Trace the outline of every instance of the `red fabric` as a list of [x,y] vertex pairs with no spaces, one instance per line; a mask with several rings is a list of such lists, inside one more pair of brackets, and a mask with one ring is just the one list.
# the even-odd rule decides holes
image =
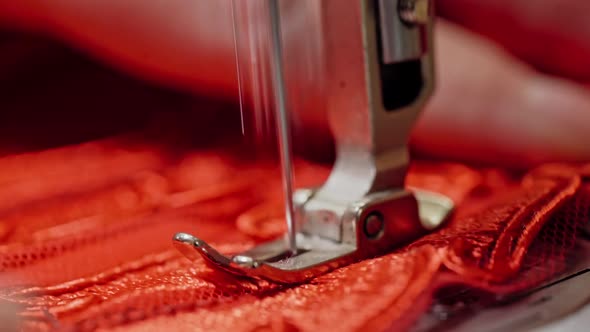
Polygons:
[[[287,287],[262,281],[238,279],[212,271],[201,262],[189,262],[171,247],[171,236],[180,231],[196,234],[227,253],[237,252],[282,233],[280,186],[275,167],[260,161],[253,163],[225,150],[187,151],[179,158],[169,158],[165,147],[133,143],[120,139],[111,139],[58,149],[0,158],[0,239],[0,297],[19,306],[19,315],[26,330],[115,328],[119,330],[231,331],[270,330],[402,330],[410,328],[428,307],[436,291],[449,285],[465,284],[496,293],[509,293],[537,285],[560,272],[576,237],[578,225],[588,220],[590,213],[590,184],[586,182],[589,166],[545,165],[521,177],[498,169],[474,169],[460,164],[416,162],[411,169],[407,184],[447,194],[459,204],[453,219],[441,230],[385,256],[352,264],[299,286]],[[297,163],[298,186],[320,183],[328,173],[327,167],[301,162]]]
[[[202,103],[188,120],[186,113],[171,127],[156,121],[148,136],[163,134],[172,127],[183,137],[157,144],[151,139],[127,139],[119,137],[26,154],[13,153],[49,147],[144,127],[153,114],[169,108],[193,110],[193,102],[178,96],[115,79],[103,69],[83,65],[71,59],[50,61],[53,57],[39,57],[34,49],[33,56],[49,64],[10,66],[0,86],[13,95],[0,97],[0,107],[14,112],[0,112],[0,224],[0,315],[7,305],[16,306],[25,331],[114,329],[128,331],[203,331],[298,330],[308,331],[405,330],[411,328],[429,307],[433,299],[456,285],[468,285],[492,294],[507,294],[539,285],[565,268],[581,225],[590,220],[590,166],[545,165],[524,175],[449,163],[418,161],[412,165],[407,184],[446,194],[459,205],[455,215],[444,228],[390,254],[341,268],[303,285],[287,287],[266,282],[233,278],[210,270],[201,262],[189,262],[171,247],[172,235],[181,231],[196,234],[227,253],[238,252],[284,232],[280,186],[275,165],[243,159],[234,149],[184,149],[177,145],[197,136],[209,145],[217,139],[213,132],[231,122],[226,118],[212,126],[220,111],[202,112]],[[298,186],[318,184],[328,175],[327,167],[301,162],[297,164]]]

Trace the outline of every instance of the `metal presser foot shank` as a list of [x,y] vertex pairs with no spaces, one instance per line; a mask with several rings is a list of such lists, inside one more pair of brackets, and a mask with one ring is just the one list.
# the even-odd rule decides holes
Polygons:
[[296,230],[296,253],[292,252],[284,239],[260,245],[248,251],[230,257],[223,255],[201,240],[189,234],[179,233],[174,238],[175,246],[190,259],[203,258],[213,268],[237,275],[264,279],[281,283],[300,283],[344,265],[385,254],[439,227],[454,209],[454,202],[441,194],[403,189],[409,158],[407,144],[412,126],[432,91],[433,85],[432,36],[432,3],[427,0],[318,0],[322,12],[326,52],[328,113],[337,148],[337,160],[329,178],[321,188],[298,190],[294,195]]

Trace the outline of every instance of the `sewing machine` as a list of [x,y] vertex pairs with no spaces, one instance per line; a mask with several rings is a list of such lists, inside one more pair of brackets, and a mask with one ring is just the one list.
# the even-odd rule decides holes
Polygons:
[[277,124],[281,151],[286,197],[294,197],[286,203],[288,230],[287,241],[280,240],[260,246],[234,257],[225,257],[202,241],[188,234],[178,234],[175,238],[178,248],[188,256],[201,255],[214,267],[231,273],[262,278],[284,283],[299,283],[346,264],[385,253],[440,226],[453,209],[453,202],[444,196],[434,193],[404,190],[404,181],[409,159],[407,141],[413,124],[433,90],[432,3],[428,1],[413,1],[382,0],[353,2],[359,7],[343,7],[339,1],[325,1],[323,10],[338,19],[326,28],[325,43],[338,45],[334,49],[347,49],[351,52],[338,52],[328,64],[333,86],[329,87],[329,121],[337,146],[337,159],[330,177],[320,189],[300,189],[291,194],[291,140],[282,55],[280,14],[276,1],[269,1],[267,9],[271,32],[271,56]]
[[[337,159],[329,179],[319,188],[292,190],[291,148],[292,144],[289,97],[284,67],[283,38],[281,20],[284,16],[276,1],[268,1],[257,9],[236,1],[240,13],[247,11],[256,12],[256,20],[266,19],[268,50],[265,54],[272,83],[273,103],[283,171],[283,182],[286,200],[285,207],[288,232],[283,239],[261,245],[231,257],[225,256],[200,239],[190,234],[180,233],[174,237],[175,246],[190,259],[203,258],[212,268],[236,275],[263,279],[286,284],[300,283],[347,264],[384,254],[440,227],[453,211],[453,201],[440,194],[403,188],[409,159],[407,145],[411,127],[433,91],[434,84],[432,31],[434,14],[432,0],[359,0],[355,1],[327,0],[318,2],[324,14],[323,30],[324,55],[329,60],[325,64],[329,77],[326,81],[328,120],[336,143]],[[474,323],[481,328],[499,328],[493,319]],[[533,313],[522,311],[525,318],[537,313],[538,307],[533,307]],[[246,86],[251,77],[241,76],[241,83]],[[251,62],[242,60],[241,67],[253,66]],[[527,328],[524,324],[504,327]],[[578,267],[575,273],[585,270]]]

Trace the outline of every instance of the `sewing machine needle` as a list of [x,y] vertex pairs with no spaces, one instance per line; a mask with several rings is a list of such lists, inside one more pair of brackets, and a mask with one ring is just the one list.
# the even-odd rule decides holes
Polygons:
[[282,168],[282,179],[284,191],[286,212],[286,219],[288,234],[288,248],[291,254],[296,254],[297,250],[295,222],[294,217],[293,194],[293,178],[292,161],[291,138],[289,116],[287,109],[287,99],[283,69],[283,60],[279,11],[279,7],[278,0],[269,0],[270,21],[272,37],[272,59],[275,101],[277,123],[280,155]]

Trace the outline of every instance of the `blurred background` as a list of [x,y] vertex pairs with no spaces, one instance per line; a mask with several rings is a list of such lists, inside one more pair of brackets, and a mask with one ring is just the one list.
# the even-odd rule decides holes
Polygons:
[[[227,146],[243,140],[236,69],[230,0],[18,0],[0,0],[0,232],[2,293],[25,284],[52,285],[100,273],[123,263],[170,250],[169,236],[180,229],[198,232],[207,240],[246,244],[279,236],[284,230],[276,164],[255,168],[238,158],[249,153],[239,149],[219,153],[208,149],[213,146]],[[420,158],[527,169],[541,163],[557,161],[582,162],[590,161],[590,91],[590,2],[586,0],[438,0],[437,53],[438,89],[412,139],[413,152]],[[334,157],[326,124],[313,108],[303,114],[302,124],[309,127],[301,152],[310,159],[328,161]],[[315,184],[327,177],[327,167],[301,163],[300,184]],[[35,323],[48,316],[38,305],[46,298],[21,300]],[[490,172],[486,181],[500,183],[496,188],[514,186],[513,173]],[[456,177],[470,183],[483,178],[461,165]],[[64,318],[79,315],[73,306],[64,309]],[[165,259],[185,267],[191,264],[174,256]],[[251,190],[254,186],[268,185],[269,191]],[[198,218],[215,225],[202,228]],[[14,309],[9,308],[5,316],[13,317]],[[426,173],[430,178],[439,179],[439,174]],[[129,228],[141,234],[120,231]],[[23,290],[35,294],[39,289]]]
[[[217,127],[239,127],[238,99],[230,0],[214,1],[129,1],[122,4],[115,1],[63,1],[39,4],[35,1],[5,1],[0,1],[0,118],[0,144],[6,153],[33,148],[42,148],[101,137],[140,128],[164,112],[167,118],[191,116],[190,123],[198,130],[200,124],[222,118]],[[586,123],[588,112],[580,110],[590,103],[580,90],[590,78],[590,24],[587,19],[590,5],[582,0],[540,0],[520,3],[504,0],[437,0],[436,5],[440,18],[461,25],[465,30],[440,27],[438,42],[439,71],[439,90],[425,116],[424,125],[418,126],[414,147],[428,155],[448,154],[442,157],[493,162],[529,151],[533,163],[549,159],[588,159],[588,150],[571,146],[587,129],[578,123]],[[474,131],[486,127],[524,142],[511,150],[498,138],[476,139],[478,147],[489,150],[490,157],[486,159],[473,152],[474,147],[457,144],[475,135],[463,127],[469,127]],[[523,76],[521,67],[532,67],[535,81],[557,80],[555,85],[536,92],[522,91],[513,83]],[[464,115],[465,124],[445,125],[444,119]],[[556,138],[557,134],[549,135],[546,122],[551,122],[554,132],[567,132],[569,138]],[[552,112],[538,105],[560,103],[563,109]],[[518,103],[524,99],[523,95],[543,94],[544,98]],[[443,136],[450,142],[441,146],[428,142]],[[460,113],[458,105],[469,105],[468,115]],[[310,114],[305,120],[308,125],[320,121]],[[496,121],[488,121],[492,113],[498,113]],[[468,94],[461,87],[474,86]],[[504,123],[510,120],[516,123],[511,126]],[[534,118],[533,107],[540,116]],[[329,145],[317,149],[328,151]],[[330,140],[328,135],[317,141]],[[477,111],[478,101],[484,105]],[[464,99],[459,104],[455,96]],[[493,103],[504,98],[504,103]]]

